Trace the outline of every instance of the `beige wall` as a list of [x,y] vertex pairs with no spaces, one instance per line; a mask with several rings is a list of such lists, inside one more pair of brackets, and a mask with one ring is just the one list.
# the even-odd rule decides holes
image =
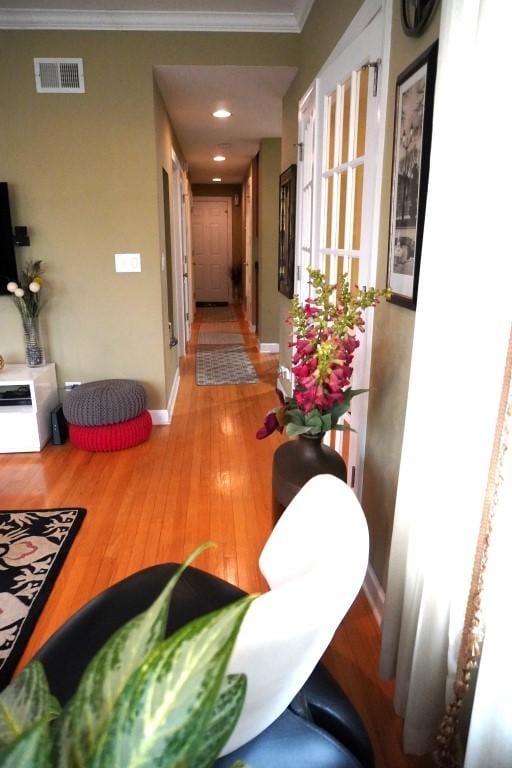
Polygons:
[[258,336],[261,343],[277,343],[279,338],[279,311],[277,281],[277,265],[279,230],[279,179],[281,159],[281,139],[262,139],[260,146],[258,170],[258,283],[259,299]]
[[[362,502],[367,516],[370,530],[370,561],[380,583],[385,587],[393,521],[406,407],[415,316],[415,312],[384,301],[376,310],[375,317],[369,402],[369,412]],[[394,0],[392,28],[390,70],[382,194],[377,281],[377,285],[384,286],[386,281],[390,204],[391,172],[393,145],[395,90],[397,76],[437,39],[439,32],[439,11],[423,37],[418,39],[405,36],[401,29],[399,0]]]
[[[137,378],[147,385],[150,408],[166,407],[173,368],[172,355],[167,352],[161,265],[161,164],[157,156],[169,142],[160,109],[154,105],[152,65],[187,64],[296,65],[299,46],[299,36],[274,34],[1,31],[0,36],[0,178],[9,182],[14,223],[29,225],[32,246],[18,255],[44,259],[47,265],[45,292],[49,300],[42,317],[47,336],[49,358],[57,363],[59,380],[88,380],[114,376]],[[84,57],[86,94],[42,94],[35,93],[33,62],[35,56]],[[8,298],[0,297],[0,349],[8,361],[23,362],[23,343],[20,320]],[[143,271],[139,274],[115,274],[114,252],[141,252]],[[155,144],[155,127],[161,136]]]

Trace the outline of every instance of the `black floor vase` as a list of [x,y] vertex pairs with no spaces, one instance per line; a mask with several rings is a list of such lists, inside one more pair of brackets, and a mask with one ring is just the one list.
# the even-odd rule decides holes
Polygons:
[[340,454],[328,446],[322,443],[323,434],[313,436],[302,435],[283,444],[274,453],[272,472],[273,513],[274,524],[303,485],[314,476],[321,474],[331,474],[347,482],[347,471],[345,463]]

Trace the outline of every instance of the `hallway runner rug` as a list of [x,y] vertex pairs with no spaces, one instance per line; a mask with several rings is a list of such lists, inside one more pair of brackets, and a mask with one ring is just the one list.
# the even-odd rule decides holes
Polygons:
[[60,508],[52,509],[17,511],[0,511],[0,691],[7,685],[26,646],[32,631],[48,597],[86,513],[84,508]]
[[256,371],[243,346],[239,345],[228,346],[220,345],[219,346],[199,347],[196,352],[196,385],[210,385],[258,383],[259,381]]
[[207,331],[199,330],[197,341],[198,345],[244,345],[244,340],[243,335],[239,333],[223,332]]

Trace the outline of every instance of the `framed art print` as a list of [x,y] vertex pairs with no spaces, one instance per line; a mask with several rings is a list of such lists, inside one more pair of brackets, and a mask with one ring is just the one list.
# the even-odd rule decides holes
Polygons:
[[409,66],[397,79],[395,109],[395,123],[391,199],[390,229],[388,255],[387,287],[392,291],[389,301],[414,310],[416,306],[428,181],[437,54],[437,42]]

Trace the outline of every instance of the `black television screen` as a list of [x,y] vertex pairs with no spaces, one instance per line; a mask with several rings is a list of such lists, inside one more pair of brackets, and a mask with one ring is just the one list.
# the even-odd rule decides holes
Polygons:
[[10,213],[8,190],[8,186],[6,182],[0,182],[0,294],[7,294],[6,284],[10,281],[18,281],[18,279],[15,256],[13,232]]

